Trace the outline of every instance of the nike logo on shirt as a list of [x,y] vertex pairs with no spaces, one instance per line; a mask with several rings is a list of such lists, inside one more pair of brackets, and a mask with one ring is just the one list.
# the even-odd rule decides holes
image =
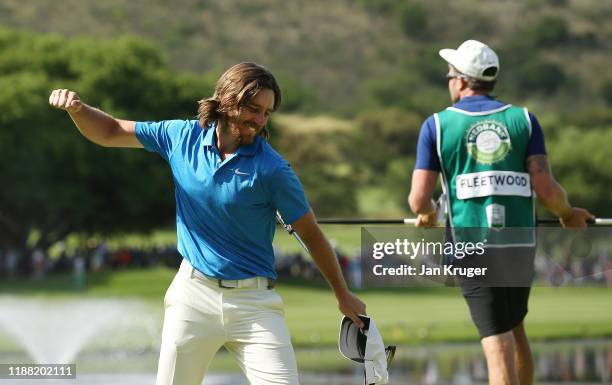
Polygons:
[[235,174],[240,175],[250,175],[249,173],[243,172],[240,171],[239,168],[236,168],[234,171]]

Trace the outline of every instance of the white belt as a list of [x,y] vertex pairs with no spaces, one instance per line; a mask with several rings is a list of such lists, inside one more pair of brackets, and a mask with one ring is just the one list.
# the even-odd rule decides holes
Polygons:
[[230,289],[247,288],[272,289],[275,285],[275,280],[265,277],[258,276],[250,278],[238,280],[227,280],[210,277],[205,275],[195,268],[185,259],[182,260],[179,270],[188,273],[189,277],[193,277],[212,282],[220,288]]

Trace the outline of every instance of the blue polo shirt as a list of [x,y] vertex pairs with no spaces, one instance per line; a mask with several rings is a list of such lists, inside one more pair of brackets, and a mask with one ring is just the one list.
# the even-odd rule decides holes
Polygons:
[[[435,121],[433,115],[430,115],[421,126],[417,147],[417,153],[415,169],[422,169],[436,171],[441,171],[440,161],[437,154]],[[486,95],[477,95],[463,98],[452,106],[469,112],[479,112],[493,110],[504,106],[507,104]],[[526,156],[546,154],[544,138],[540,124],[534,115],[529,112],[532,128],[531,137],[528,144]]]
[[241,146],[234,155],[222,160],[217,146],[215,125],[203,131],[197,120],[171,120],[158,122],[136,122],[136,136],[147,150],[159,153],[170,165],[175,185],[178,250],[196,269],[208,276],[224,279],[244,279],[259,275],[275,279],[274,256],[272,245],[275,229],[275,211],[279,211],[287,223],[293,223],[308,212],[309,208],[302,185],[288,163],[266,141],[259,137],[250,145]]

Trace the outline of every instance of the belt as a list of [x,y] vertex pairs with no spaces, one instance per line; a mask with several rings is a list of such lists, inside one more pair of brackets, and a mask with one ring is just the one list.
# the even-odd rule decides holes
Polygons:
[[181,269],[187,270],[190,276],[213,282],[221,288],[228,289],[250,288],[271,289],[275,287],[275,280],[265,277],[258,276],[250,278],[238,280],[228,280],[211,277],[205,275],[191,265],[184,259],[181,264]]

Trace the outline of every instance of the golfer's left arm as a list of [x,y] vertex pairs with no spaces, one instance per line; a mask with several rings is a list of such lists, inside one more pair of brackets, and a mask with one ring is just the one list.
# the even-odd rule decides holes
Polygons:
[[335,253],[317,223],[313,212],[311,210],[291,225],[307,246],[314,261],[330,285],[338,301],[339,310],[345,315],[352,319],[359,327],[364,326],[358,315],[366,315],[366,306],[362,301],[349,291],[345,280],[343,276]]

